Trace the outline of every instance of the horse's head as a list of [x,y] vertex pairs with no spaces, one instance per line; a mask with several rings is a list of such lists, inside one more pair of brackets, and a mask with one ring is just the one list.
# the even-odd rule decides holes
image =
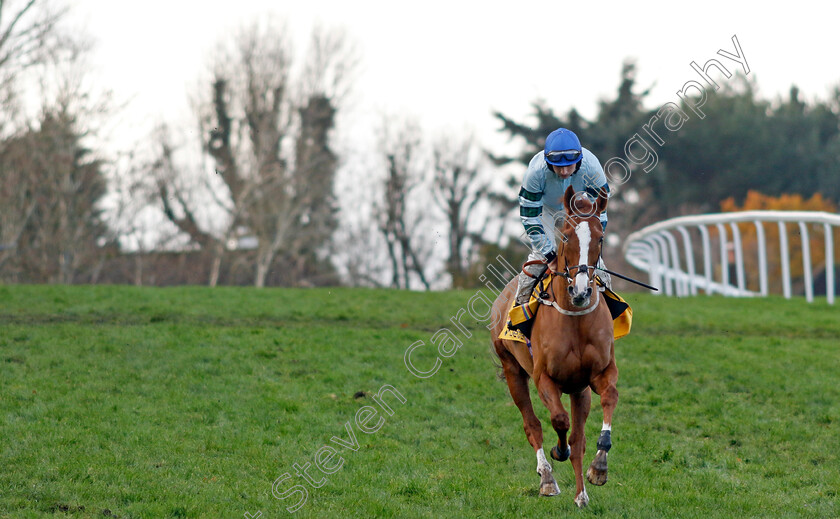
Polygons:
[[560,237],[563,242],[560,247],[562,251],[558,259],[559,270],[565,274],[569,284],[567,289],[573,306],[584,307],[589,306],[594,284],[594,269],[598,262],[602,247],[604,234],[599,216],[607,207],[607,195],[605,191],[600,192],[594,204],[584,193],[576,197],[573,189],[569,185],[563,198],[565,217]]

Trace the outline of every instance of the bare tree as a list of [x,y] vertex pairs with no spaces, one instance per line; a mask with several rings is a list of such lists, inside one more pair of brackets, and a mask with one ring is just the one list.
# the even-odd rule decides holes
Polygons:
[[303,99],[311,97],[326,97],[338,104],[344,103],[351,90],[355,74],[359,64],[359,53],[344,29],[336,28],[328,28],[316,24],[312,32],[307,56],[301,80],[301,94]]
[[[0,137],[8,137],[17,130],[25,131],[29,121],[34,114],[24,109],[27,102],[32,100],[32,91],[40,86],[43,96],[46,85],[46,67],[54,69],[68,62],[77,62],[79,56],[90,48],[83,32],[68,30],[62,23],[68,12],[67,6],[60,6],[53,0],[0,0]],[[54,99],[59,93],[54,90],[48,94]],[[62,72],[66,79],[67,70]]]
[[[482,243],[487,229],[498,209],[491,206],[495,200],[490,196],[491,180],[482,169],[481,151],[476,144],[471,134],[464,137],[442,136],[432,145],[433,165],[434,170],[433,185],[434,200],[445,215],[449,226],[447,269],[452,277],[453,287],[466,287],[469,267],[476,248]],[[476,210],[484,204],[484,212],[481,218],[475,218]]]
[[3,80],[7,81],[16,76],[20,71],[49,59],[67,42],[68,38],[59,28],[59,24],[67,13],[67,8],[58,8],[51,0],[0,0],[0,70]]
[[[262,286],[267,268],[262,266],[274,257],[266,252],[273,248],[267,237],[271,235],[274,220],[259,218],[262,206],[273,203],[275,199],[288,200],[282,181],[286,163],[280,158],[280,145],[291,125],[287,112],[288,71],[290,62],[288,44],[280,34],[262,29],[256,24],[242,29],[231,46],[220,46],[214,70],[209,97],[200,95],[194,106],[198,116],[202,152],[212,160],[214,173],[221,182],[213,186],[205,182],[206,191],[184,181],[188,171],[177,168],[174,158],[175,150],[168,135],[160,138],[161,143],[153,169],[156,173],[158,194],[165,217],[202,250],[211,261],[209,285],[214,287],[218,282],[223,254],[228,243],[237,238],[239,229],[245,227],[258,238],[256,286]],[[214,216],[221,228],[215,232],[199,222],[198,210],[212,204]]]
[[[277,25],[254,23],[237,34],[232,45],[221,52],[215,68],[211,99],[200,104],[204,152],[212,158],[216,172],[226,186],[227,238],[244,228],[257,240],[254,285],[264,287],[271,265],[280,257],[293,285],[303,283],[303,277],[313,269],[319,250],[327,244],[334,229],[336,208],[333,187],[337,159],[328,144],[338,108],[338,96],[346,87],[348,61],[343,60],[350,46],[332,33],[314,31],[312,57],[308,60],[301,81],[291,79],[292,50],[282,30]],[[295,100],[295,89],[300,92],[300,101]]]
[[279,159],[273,159],[283,185],[274,190],[275,196],[271,198],[261,197],[261,202],[250,211],[252,219],[258,220],[265,225],[253,225],[264,232],[258,233],[261,250],[258,254],[256,284],[262,287],[269,267],[278,254],[300,283],[305,276],[318,277],[318,272],[312,271],[312,264],[327,265],[317,261],[320,253],[324,253],[336,228],[337,205],[334,190],[334,181],[337,168],[337,158],[332,148],[330,134],[334,126],[338,110],[350,86],[352,74],[357,64],[356,51],[342,30],[326,30],[318,25],[313,30],[299,89],[298,101],[290,101],[290,121],[294,128],[279,126],[286,132],[276,134],[281,148],[286,140],[294,142],[294,155],[284,161],[282,151]]
[[[146,191],[154,193],[152,200],[158,202],[165,218],[203,252],[202,256],[210,262],[208,285],[214,288],[218,283],[225,246],[235,229],[236,213],[230,202],[218,196],[217,192],[218,186],[212,185],[203,168],[185,168],[179,164],[175,157],[178,146],[173,142],[169,129],[164,125],[157,130],[155,139],[158,148],[154,154],[155,158],[149,168],[155,185]],[[209,201],[216,211],[223,214],[221,230],[214,229],[200,218],[199,210],[208,205]]]
[[378,216],[378,227],[385,240],[391,268],[391,285],[396,288],[409,289],[411,275],[414,274],[427,291],[431,288],[431,281],[426,271],[431,251],[422,234],[424,230],[424,211],[412,211],[411,198],[416,195],[416,199],[425,202],[424,195],[420,194],[425,169],[420,128],[415,121],[386,119],[381,126],[379,149],[384,159],[386,172],[383,183],[382,199],[375,203],[375,211]]

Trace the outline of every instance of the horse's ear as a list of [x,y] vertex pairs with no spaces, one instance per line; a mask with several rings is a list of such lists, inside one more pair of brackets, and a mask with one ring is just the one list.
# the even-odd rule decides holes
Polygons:
[[572,199],[574,195],[574,191],[573,186],[569,185],[566,190],[563,197],[563,203],[566,216],[567,215],[572,215],[571,204]]
[[606,210],[608,203],[608,193],[605,188],[601,188],[599,192],[598,197],[596,201],[596,214],[601,214]]

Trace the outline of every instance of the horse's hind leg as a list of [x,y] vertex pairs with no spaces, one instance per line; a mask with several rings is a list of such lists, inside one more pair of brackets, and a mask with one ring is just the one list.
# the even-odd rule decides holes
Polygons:
[[540,477],[540,495],[551,496],[559,494],[559,488],[552,474],[552,467],[546,458],[542,447],[543,439],[541,424],[534,412],[531,401],[528,385],[528,377],[527,373],[510,353],[498,347],[497,349],[502,365],[504,374],[509,390],[514,402],[522,414],[526,436],[529,442],[534,449],[537,459],[537,472]]
[[603,373],[593,379],[592,386],[601,397],[601,402],[604,416],[602,430],[597,443],[597,453],[587,472],[587,478],[593,485],[604,485],[607,481],[607,454],[611,447],[611,438],[612,416],[618,400],[618,393],[616,386],[618,371],[613,360]]
[[576,485],[575,503],[581,508],[588,505],[589,499],[585,487],[583,476],[582,463],[586,448],[585,429],[585,424],[590,411],[591,399],[591,390],[587,388],[580,393],[571,395],[571,406],[572,428],[569,440],[571,448],[571,455],[570,459],[574,470]]

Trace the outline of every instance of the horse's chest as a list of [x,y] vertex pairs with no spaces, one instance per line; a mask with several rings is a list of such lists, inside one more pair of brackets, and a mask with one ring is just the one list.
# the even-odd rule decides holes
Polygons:
[[551,361],[547,363],[546,372],[560,387],[563,393],[575,393],[583,389],[589,385],[591,377],[591,371],[587,366],[577,365],[573,362],[553,362]]
[[602,372],[607,366],[609,360],[590,342],[584,339],[572,340],[567,338],[542,341],[538,348],[546,373],[562,387],[565,392],[577,392],[588,386],[593,375]]

